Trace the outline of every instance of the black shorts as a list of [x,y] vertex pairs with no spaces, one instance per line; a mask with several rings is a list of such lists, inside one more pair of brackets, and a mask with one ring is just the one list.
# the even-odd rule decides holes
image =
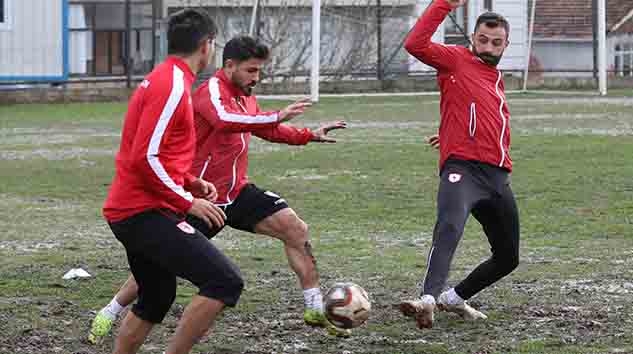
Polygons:
[[199,288],[199,295],[218,300],[229,306],[234,306],[240,297],[243,287],[243,280],[237,267],[218,249],[199,232],[182,218],[167,210],[148,210],[121,221],[110,223],[111,230],[125,248],[130,268],[139,286],[137,303],[132,308],[133,313],[142,319],[154,323],[160,323],[170,308],[175,298],[177,285],[176,277],[184,278]]
[[[225,224],[232,228],[253,233],[256,225],[263,220],[279,211],[289,207],[285,199],[272,192],[263,190],[252,184],[248,184],[241,190],[236,199],[232,204],[220,207],[224,210],[227,217]],[[187,221],[209,239],[215,236],[223,228],[211,228],[207,223],[195,216],[187,215]]]

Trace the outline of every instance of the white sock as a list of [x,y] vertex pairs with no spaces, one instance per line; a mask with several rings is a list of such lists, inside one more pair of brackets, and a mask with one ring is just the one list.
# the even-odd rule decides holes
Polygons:
[[121,305],[116,301],[116,297],[111,300],[109,304],[104,307],[100,312],[100,313],[109,318],[113,320],[117,318],[120,313],[122,312],[125,307]]
[[311,288],[303,290],[304,298],[304,303],[306,308],[316,310],[323,312],[323,300],[321,290],[318,288]]
[[464,303],[465,300],[460,297],[455,291],[454,288],[450,288],[447,292],[447,298],[448,304],[454,305],[458,305]]
[[425,304],[430,304],[435,305],[436,303],[435,298],[431,295],[425,295],[421,297],[421,301]]

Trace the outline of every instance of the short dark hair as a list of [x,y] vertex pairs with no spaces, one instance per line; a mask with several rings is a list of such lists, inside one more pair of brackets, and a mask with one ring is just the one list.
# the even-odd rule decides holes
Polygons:
[[270,52],[269,48],[264,44],[249,36],[239,36],[233,38],[226,43],[223,50],[223,64],[230,59],[239,62],[245,61],[254,58],[263,60],[267,60],[269,58]]
[[207,39],[214,39],[217,31],[217,27],[207,12],[201,9],[186,8],[171,15],[168,21],[167,40],[168,38],[168,54],[192,54],[198,49],[202,40]]
[[475,33],[479,29],[480,25],[484,24],[490,28],[495,28],[500,26],[504,28],[506,32],[508,38],[510,31],[510,27],[509,23],[506,18],[499,14],[494,12],[486,12],[479,16],[476,22],[475,29]]

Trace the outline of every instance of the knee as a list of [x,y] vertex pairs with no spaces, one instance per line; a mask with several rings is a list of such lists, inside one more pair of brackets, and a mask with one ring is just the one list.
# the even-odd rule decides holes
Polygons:
[[223,273],[222,280],[218,282],[216,278],[212,281],[206,283],[199,289],[202,291],[208,291],[219,286],[225,289],[229,292],[234,293],[241,294],[244,287],[244,281],[240,271],[235,267],[228,268],[230,269],[224,268]]
[[463,232],[464,225],[453,220],[448,219],[442,219],[438,220],[438,224],[436,228],[436,239],[449,240],[457,241],[460,239]]
[[239,270],[235,267],[228,269],[223,269],[223,273],[221,278],[215,276],[210,280],[199,287],[199,295],[218,300],[223,302],[227,306],[232,307],[236,305],[244,288],[244,281]]
[[302,220],[298,218],[297,218],[294,224],[294,233],[301,239],[306,241],[308,240],[309,228],[308,224],[306,223]]
[[495,257],[496,262],[498,263],[502,271],[505,275],[509,274],[517,268],[519,264],[519,255],[513,252],[505,252],[505,254],[499,255]]
[[240,294],[241,294],[244,288],[244,281],[240,273],[241,272],[235,272],[237,273],[233,274],[229,281],[229,287],[232,288],[235,293]]
[[230,294],[235,298],[236,303],[239,298],[244,288],[244,281],[239,271],[229,275],[225,283],[225,286]]

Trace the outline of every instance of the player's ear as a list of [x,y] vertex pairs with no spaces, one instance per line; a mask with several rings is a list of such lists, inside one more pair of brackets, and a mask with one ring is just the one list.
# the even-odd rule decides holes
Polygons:
[[200,48],[201,52],[205,55],[209,54],[212,55],[215,44],[215,40],[212,38],[207,38],[202,41]]
[[207,40],[204,40],[204,41],[200,43],[199,51],[202,55],[207,56],[209,53],[210,48],[209,43]]
[[235,60],[231,59],[227,59],[224,63],[224,68],[230,70],[234,70],[237,64]]

